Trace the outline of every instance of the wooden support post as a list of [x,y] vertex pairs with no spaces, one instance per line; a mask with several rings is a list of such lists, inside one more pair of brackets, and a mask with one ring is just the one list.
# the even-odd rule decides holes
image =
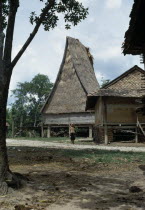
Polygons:
[[89,126],[89,138],[92,138],[93,137],[92,132],[93,131],[92,126]]
[[68,127],[68,132],[70,138],[70,124]]
[[108,137],[108,133],[107,122],[107,108],[106,99],[104,99],[104,134],[105,142],[106,146],[109,142],[108,139],[109,141]]
[[136,132],[135,135],[135,143],[138,143],[138,131],[137,126],[135,132]]
[[43,124],[42,122],[41,129],[41,137],[44,138],[44,131]]
[[104,127],[104,131],[105,143],[107,145],[109,141],[108,140],[108,133],[107,124],[105,124]]
[[51,136],[51,128],[52,127],[48,126],[47,131],[47,138],[50,138]]

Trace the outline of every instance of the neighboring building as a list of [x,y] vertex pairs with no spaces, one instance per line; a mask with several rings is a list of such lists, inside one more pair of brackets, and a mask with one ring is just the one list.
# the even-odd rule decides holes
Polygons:
[[134,2],[132,10],[130,16],[131,20],[130,21],[129,29],[126,31],[125,36],[125,40],[123,46],[123,52],[126,56],[126,54],[139,55],[143,55],[143,63],[145,63],[145,0],[134,0]]
[[[134,0],[134,2],[132,10],[130,16],[131,20],[130,21],[129,27],[125,34],[125,40],[123,44],[123,51],[124,55],[129,54],[136,55],[140,55],[141,57],[141,63],[143,63],[145,69],[145,0]],[[144,113],[145,115],[145,93],[142,98],[142,103],[143,105],[141,110],[143,115]],[[145,80],[145,77],[142,79]],[[145,88],[144,86],[144,90],[145,92]]]
[[90,53],[88,48],[81,44],[79,40],[69,37],[67,37],[65,50],[63,59],[54,87],[43,108],[42,109],[42,120],[44,127],[48,128],[47,135],[49,138],[51,131],[51,127],[62,127],[66,126],[67,128],[70,124],[74,124],[79,127],[83,126],[84,127],[89,127],[89,136],[92,137],[92,127],[95,122],[95,118],[94,111],[85,111],[86,101],[88,93],[99,90],[99,85],[96,79],[93,66],[93,58]]
[[95,138],[96,142],[101,143],[105,143],[107,144],[112,141],[117,140],[118,136],[123,136],[123,132],[130,134],[131,138],[135,138],[137,143],[141,135],[138,135],[138,131],[144,135],[145,135],[143,128],[145,127],[145,117],[140,113],[135,112],[139,106],[141,102],[141,98],[144,93],[143,87],[145,86],[144,82],[145,81],[141,79],[145,77],[145,71],[138,67],[139,66],[135,66],[124,73],[111,82],[101,89],[96,92],[94,91],[88,95],[86,110],[95,110]]

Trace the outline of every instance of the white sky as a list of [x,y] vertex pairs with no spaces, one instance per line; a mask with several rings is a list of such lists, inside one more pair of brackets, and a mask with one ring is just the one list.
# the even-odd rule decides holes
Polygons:
[[[53,30],[46,32],[41,29],[17,65],[14,70],[10,87],[10,91],[16,87],[17,82],[30,81],[35,75],[39,73],[48,75],[51,81],[54,83],[62,60],[65,44],[66,36],[70,36],[79,39],[85,46],[89,47],[94,58],[95,66],[95,72],[98,80],[100,83],[102,76],[105,79],[113,79],[133,66],[138,65],[143,68],[143,66],[139,62],[139,56],[124,56],[122,53],[121,47],[124,40],[124,36],[129,24],[129,15],[133,4],[133,0],[78,0],[84,4],[84,6],[89,7],[89,15],[87,19],[77,26],[68,31],[65,29],[62,18],[58,23],[58,27]],[[33,28],[29,22],[29,18],[31,11],[39,11],[42,5],[39,0],[20,0],[20,8],[17,17],[13,50],[13,54],[14,56],[21,47],[32,30]]]

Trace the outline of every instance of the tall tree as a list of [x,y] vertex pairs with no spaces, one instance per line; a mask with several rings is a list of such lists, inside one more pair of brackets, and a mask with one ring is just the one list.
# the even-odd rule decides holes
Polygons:
[[44,25],[44,30],[48,31],[51,29],[56,27],[59,19],[59,13],[63,14],[66,25],[64,26],[68,29],[70,28],[70,24],[76,25],[84,19],[85,19],[88,13],[88,9],[85,9],[79,1],[75,0],[37,0],[42,2],[42,7],[41,14],[37,14],[34,12],[31,13],[30,22],[34,25],[34,29],[30,34],[28,38],[18,53],[12,61],[13,35],[14,37],[15,22],[18,9],[21,5],[21,0],[0,0],[0,193],[5,193],[8,188],[8,184],[12,181],[18,183],[17,177],[11,172],[9,167],[8,160],[6,144],[6,110],[8,94],[9,86],[13,70],[19,60],[37,33],[41,25]]
[[29,82],[19,83],[17,84],[17,88],[14,90],[12,90],[12,93],[15,98],[15,100],[13,104],[12,103],[13,117],[13,121],[15,121],[15,126],[19,127],[20,129],[23,125],[26,126],[34,126],[34,127],[40,124],[40,111],[42,107],[45,102],[48,95],[49,95],[53,85],[50,81],[47,75],[39,74],[38,74]]

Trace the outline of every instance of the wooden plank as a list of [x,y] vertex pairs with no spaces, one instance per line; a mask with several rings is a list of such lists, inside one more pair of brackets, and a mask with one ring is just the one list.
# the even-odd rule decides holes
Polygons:
[[95,124],[95,114],[93,113],[76,113],[74,114],[63,114],[57,115],[53,114],[55,115],[50,114],[52,115],[45,114],[47,115],[43,114],[42,117],[43,123],[46,125],[67,125],[72,123],[73,124],[77,124],[84,125],[82,124],[87,125],[85,124],[91,125]]

